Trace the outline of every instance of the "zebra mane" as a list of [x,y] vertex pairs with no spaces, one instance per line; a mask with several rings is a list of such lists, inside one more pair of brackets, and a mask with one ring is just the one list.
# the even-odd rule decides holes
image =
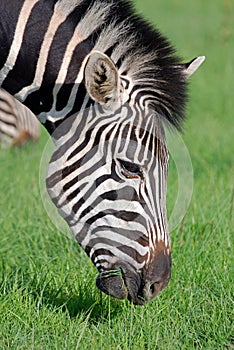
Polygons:
[[[181,67],[179,58],[175,55],[175,51],[167,39],[163,36],[145,20],[135,13],[132,2],[127,0],[66,0],[66,5],[67,9],[77,7],[77,11],[83,11],[84,15],[78,24],[77,31],[82,34],[82,39],[91,38],[93,45],[93,49],[107,54],[114,62],[117,66],[121,75],[127,75],[132,81],[134,86],[141,90],[143,96],[147,95],[148,100],[150,100],[150,107],[160,115],[163,115],[170,124],[180,129],[184,116],[185,105],[187,98],[187,84]],[[62,12],[64,0],[60,0]]]

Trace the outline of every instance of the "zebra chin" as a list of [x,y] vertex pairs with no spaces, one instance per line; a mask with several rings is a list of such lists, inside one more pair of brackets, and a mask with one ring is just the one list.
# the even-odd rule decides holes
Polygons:
[[128,299],[132,303],[136,305],[143,305],[157,296],[161,290],[165,288],[169,281],[171,273],[171,259],[170,255],[164,255],[164,263],[161,259],[159,266],[157,257],[150,266],[146,267],[140,272],[136,272],[133,268],[126,264],[122,263],[117,264],[110,270],[100,272],[97,278],[96,283],[97,287],[103,292],[118,299]]

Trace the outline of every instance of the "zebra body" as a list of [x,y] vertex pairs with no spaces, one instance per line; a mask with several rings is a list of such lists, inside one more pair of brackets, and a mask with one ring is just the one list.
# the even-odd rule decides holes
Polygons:
[[12,96],[8,93],[2,89],[0,89],[0,143],[5,146],[10,145],[20,146],[29,140],[38,140],[40,133],[40,123],[31,111],[19,102]]
[[[52,136],[56,147],[48,169],[47,186],[50,196],[81,245],[99,270],[97,285],[102,291],[119,298],[127,298],[137,305],[153,298],[167,284],[170,277],[171,263],[170,242],[166,214],[166,188],[168,153],[164,136],[163,121],[173,125],[179,129],[184,116],[184,107],[187,95],[186,91],[187,79],[201,64],[204,58],[198,58],[187,64],[180,64],[167,40],[134,12],[129,1],[117,0],[17,0],[3,0],[0,4],[0,39],[2,43],[0,59],[0,82],[4,88],[31,109]],[[108,274],[113,271],[120,271],[121,275]]]

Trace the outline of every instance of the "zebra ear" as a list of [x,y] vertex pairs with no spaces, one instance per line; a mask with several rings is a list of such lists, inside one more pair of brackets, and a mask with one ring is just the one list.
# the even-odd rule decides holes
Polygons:
[[193,60],[185,64],[183,64],[179,67],[181,67],[183,68],[186,79],[188,79],[200,66],[204,61],[205,60],[205,56],[200,56],[193,59]]
[[97,51],[93,51],[88,58],[84,70],[84,80],[87,91],[92,99],[105,106],[108,107],[114,102],[117,102],[119,99],[120,85],[120,81],[118,71],[115,65],[111,59],[106,55],[102,53]]

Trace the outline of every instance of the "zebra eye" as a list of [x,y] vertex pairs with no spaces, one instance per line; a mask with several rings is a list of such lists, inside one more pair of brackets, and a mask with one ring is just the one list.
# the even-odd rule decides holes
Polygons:
[[125,177],[130,178],[136,178],[140,177],[142,178],[143,176],[141,168],[139,165],[131,162],[125,161],[118,159],[119,162],[121,166],[121,172]]

